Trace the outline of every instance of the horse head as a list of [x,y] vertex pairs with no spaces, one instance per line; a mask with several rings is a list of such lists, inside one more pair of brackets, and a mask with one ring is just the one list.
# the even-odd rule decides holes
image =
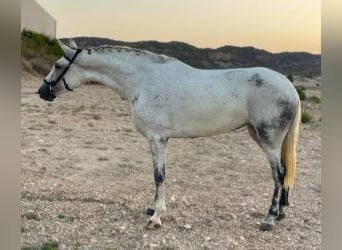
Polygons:
[[72,40],[70,40],[70,44],[69,46],[65,44],[58,40],[60,46],[64,53],[63,57],[59,58],[52,67],[50,71],[44,80],[37,93],[39,94],[41,98],[47,101],[53,101],[56,97],[62,93],[67,91],[71,91],[76,88],[81,84],[81,80],[83,76],[80,66],[80,64],[75,60],[82,51],[82,50],[77,47],[76,43]]

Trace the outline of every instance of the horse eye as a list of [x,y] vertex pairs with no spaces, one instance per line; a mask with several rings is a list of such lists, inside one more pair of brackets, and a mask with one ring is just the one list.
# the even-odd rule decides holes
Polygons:
[[55,64],[55,68],[58,69],[62,68],[62,66],[58,64]]

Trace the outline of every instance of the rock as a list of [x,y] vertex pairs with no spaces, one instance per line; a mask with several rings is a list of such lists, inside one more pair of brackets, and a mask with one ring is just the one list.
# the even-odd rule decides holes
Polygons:
[[24,217],[29,220],[35,220],[39,221],[40,220],[38,215],[32,211],[29,211],[25,213],[21,216]]
[[231,213],[227,213],[226,215],[228,216],[232,219],[236,219],[237,217],[235,214]]
[[165,247],[167,246],[167,241],[163,238],[161,241],[161,245]]
[[182,202],[183,201],[185,205],[189,206],[190,204],[190,203],[186,198],[184,195],[182,198]]
[[155,244],[151,243],[147,245],[151,248],[156,248],[160,246],[157,244]]
[[192,225],[186,224],[181,227],[183,228],[189,230],[193,227],[190,226]]
[[176,200],[175,196],[173,194],[170,198],[170,202],[175,202]]
[[211,237],[205,237],[205,241],[210,241],[211,239]]

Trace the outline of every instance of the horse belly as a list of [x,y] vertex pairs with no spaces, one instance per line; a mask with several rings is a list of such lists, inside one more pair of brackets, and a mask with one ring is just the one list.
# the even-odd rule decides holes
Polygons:
[[144,93],[146,94],[142,100],[140,108],[136,107],[136,122],[137,128],[145,134],[154,133],[169,137],[203,137],[232,131],[248,123],[249,115],[247,107],[247,93],[246,84],[240,82],[228,81],[221,73],[218,77],[198,77],[187,81],[171,82],[158,87],[152,88]]
[[226,107],[222,107],[220,110],[216,110],[216,112],[203,112],[202,110],[199,112],[187,112],[187,110],[183,110],[184,117],[177,117],[172,125],[171,133],[170,137],[198,137],[209,136],[229,132],[241,127],[245,125],[248,121],[248,113],[241,110],[223,109]]
[[217,84],[215,90],[209,91],[194,90],[191,93],[183,90],[182,94],[178,94],[178,101],[174,100],[168,103],[167,107],[164,111],[167,116],[168,124],[170,128],[171,137],[198,137],[214,135],[231,131],[242,126],[248,122],[248,117],[247,102],[244,91],[232,91],[226,88],[227,86],[220,88]]

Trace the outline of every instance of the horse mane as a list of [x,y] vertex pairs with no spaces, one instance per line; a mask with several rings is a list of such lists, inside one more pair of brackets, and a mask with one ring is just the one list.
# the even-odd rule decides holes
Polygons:
[[90,54],[93,52],[99,54],[97,53],[107,54],[114,53],[123,54],[125,53],[131,55],[137,56],[144,57],[150,60],[151,62],[156,63],[165,63],[171,60],[178,60],[175,58],[160,54],[156,54],[152,52],[145,50],[130,47],[126,46],[118,46],[104,45],[100,45],[102,46],[93,47],[85,49],[88,50],[88,54]]

